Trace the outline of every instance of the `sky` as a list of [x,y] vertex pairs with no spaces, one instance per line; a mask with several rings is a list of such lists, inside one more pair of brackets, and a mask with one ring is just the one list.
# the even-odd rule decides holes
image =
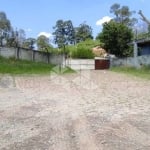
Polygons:
[[[71,20],[75,28],[76,27],[80,25],[80,24],[84,22],[93,28],[93,36],[96,37],[96,36],[102,29],[102,23],[109,20],[114,17],[110,12],[110,8],[114,3],[118,3],[122,6],[124,5],[129,7],[131,9],[129,10],[134,10],[137,12],[142,9],[142,11],[146,17],[150,19],[150,0],[0,0],[0,11],[2,11],[6,13],[7,17],[11,22],[11,26],[12,25],[14,29],[24,29],[26,33],[26,38],[31,37],[36,38],[40,35],[46,35],[47,37],[51,37],[53,30],[54,32],[53,28],[55,25],[57,20],[61,19],[65,21],[66,20]],[[140,17],[137,13],[133,16],[139,19],[140,19]]]

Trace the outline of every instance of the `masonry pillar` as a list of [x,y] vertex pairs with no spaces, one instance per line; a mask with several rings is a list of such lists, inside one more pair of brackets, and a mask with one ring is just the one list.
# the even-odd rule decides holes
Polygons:
[[20,48],[18,46],[16,49],[16,59],[19,59],[20,57],[20,53],[19,55],[20,51]]
[[35,61],[35,53],[33,49],[32,52],[32,61]]
[[137,43],[138,42],[134,41],[134,66],[136,67],[140,66],[138,64],[137,58],[138,54],[138,48]]

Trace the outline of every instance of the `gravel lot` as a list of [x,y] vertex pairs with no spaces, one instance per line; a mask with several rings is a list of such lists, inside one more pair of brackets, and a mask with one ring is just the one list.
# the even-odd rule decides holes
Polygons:
[[142,79],[131,77],[121,74],[114,73],[109,71],[104,71],[94,70],[92,71],[82,71],[75,74],[70,74],[58,76],[56,74],[44,76],[18,76],[0,75],[0,149],[3,150],[150,150],[150,82]]

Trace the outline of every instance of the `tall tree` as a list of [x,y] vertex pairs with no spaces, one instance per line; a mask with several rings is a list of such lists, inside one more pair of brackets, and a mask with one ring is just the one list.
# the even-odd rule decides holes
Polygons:
[[129,43],[131,42],[132,38],[132,30],[125,25],[123,24],[117,23],[113,21],[108,22],[110,23],[104,23],[103,25],[103,29],[101,34],[99,35],[100,41],[104,43],[104,47],[109,53],[114,54],[119,57],[123,57],[130,56],[131,54],[131,50],[128,44]]
[[71,20],[66,21],[64,22],[65,26],[66,40],[67,43],[65,44],[74,44],[75,42],[75,29],[74,28]]
[[44,35],[40,35],[37,39],[37,44],[38,50],[39,50],[43,51],[48,52],[49,47],[51,47],[50,43],[49,42],[49,38]]
[[34,48],[34,44],[36,43],[36,39],[32,38],[29,38],[25,39],[22,46],[23,48],[32,49]]
[[142,10],[139,10],[138,14],[140,15],[142,20],[146,23],[147,23],[148,27],[148,31],[150,34],[150,20],[147,19],[142,12]]
[[80,24],[78,28],[77,26],[75,29],[76,33],[75,37],[76,35],[76,42],[78,43],[82,41],[84,41],[88,39],[93,39],[92,32],[92,28],[84,22],[85,23]]
[[127,6],[122,6],[121,8],[120,4],[116,3],[114,4],[110,7],[110,13],[113,13],[115,16],[114,21],[116,21],[116,22],[124,24],[131,27],[137,22],[137,19],[136,18],[132,18],[132,15],[136,12],[134,11],[130,11],[129,7]]
[[26,38],[25,31],[22,29],[20,29],[16,32],[18,32],[18,44],[21,48],[22,47],[24,42]]
[[7,46],[13,47],[17,47],[20,46],[19,43],[19,35],[18,31],[13,29],[12,27],[9,33],[9,35],[7,39]]
[[54,41],[58,46],[59,47],[61,48],[65,46],[65,45],[72,44],[74,43],[75,37],[75,33],[73,25],[71,20],[66,21],[60,20],[59,19],[56,23],[56,25],[52,28],[56,31],[53,32],[54,37]]
[[6,15],[5,12],[0,12],[0,43],[1,47],[3,44],[3,40],[6,40],[9,33],[11,29],[11,24],[9,20],[8,20]]
[[6,15],[5,12],[0,12],[0,29],[1,29],[7,32],[10,31],[11,27],[11,24],[9,20],[8,20]]

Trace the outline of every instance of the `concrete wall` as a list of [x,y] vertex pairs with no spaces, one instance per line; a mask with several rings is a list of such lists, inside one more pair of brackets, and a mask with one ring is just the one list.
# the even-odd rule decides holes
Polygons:
[[[119,66],[134,66],[139,67],[143,65],[150,65],[150,55],[145,55],[141,56],[138,56],[136,60],[132,57],[125,58],[121,59],[117,58],[111,58],[110,61],[110,67]],[[95,69],[95,60],[93,59],[67,59],[66,61],[66,65],[75,70],[84,70]]]
[[37,51],[33,52],[34,57],[33,55],[34,58],[32,59],[37,62],[40,62],[49,63],[48,60],[48,56],[46,55],[47,54],[42,52]]
[[145,55],[141,56],[138,56],[135,60],[133,57],[123,58],[124,59],[115,58],[111,59],[110,62],[111,66],[135,66],[136,63],[137,66],[135,67],[140,67],[142,65],[150,65],[150,55]]
[[62,65],[64,58],[64,56],[62,55],[55,55],[50,53],[48,54],[44,52],[32,50],[20,48],[12,48],[0,47],[0,56],[7,57],[5,58],[14,57],[18,59],[28,60],[38,62],[42,62],[49,63],[57,65],[61,63]]
[[94,59],[67,59],[66,61],[66,65],[75,70],[84,70],[95,69],[95,63]]
[[[14,48],[12,48],[0,47],[0,55],[7,58],[11,57],[15,57],[19,59],[29,60],[37,62],[42,62],[49,63],[57,65],[63,64],[64,67],[66,65],[74,69],[78,70],[83,69],[95,69],[95,63],[94,59],[67,59],[65,62],[65,59],[63,55],[56,55],[49,53],[49,55],[46,54],[46,53],[38,51],[34,51],[26,49],[18,48],[20,49]],[[114,58],[110,59],[110,66],[135,66],[136,63],[137,67],[143,65],[150,65],[150,55],[144,55],[142,56],[138,56],[135,60],[133,57],[123,58],[125,59]]]
[[30,50],[24,49],[20,49],[18,50],[19,52],[19,57],[18,55],[19,59],[28,60],[32,60],[32,51]]
[[16,55],[16,49],[14,48],[6,48],[0,47],[0,55],[7,58],[11,57],[15,57]]

